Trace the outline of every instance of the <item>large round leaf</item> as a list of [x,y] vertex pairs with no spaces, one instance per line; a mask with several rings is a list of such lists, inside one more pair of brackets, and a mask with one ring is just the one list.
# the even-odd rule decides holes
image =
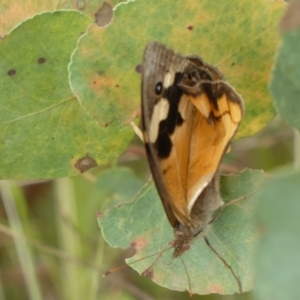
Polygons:
[[[173,231],[167,219],[155,187],[153,183],[148,183],[139,193],[133,202],[125,203],[109,209],[98,218],[104,237],[112,247],[127,248],[131,246],[137,250],[133,258],[128,259],[127,262],[140,273],[144,272],[157,257],[159,252],[173,239]],[[232,268],[241,282],[243,292],[252,289],[252,279],[251,254],[255,235],[252,224],[252,202],[249,194],[256,190],[258,184],[262,178],[262,172],[246,170],[237,176],[222,176],[221,185],[223,200],[227,202],[245,196],[245,198],[225,208],[218,219],[211,224],[207,234],[207,238],[212,246]],[[204,238],[195,240],[188,251],[178,258],[172,259],[172,250],[165,251],[152,267],[151,279],[162,286],[179,291],[187,290],[192,293],[203,294],[213,293],[230,294],[239,291],[237,282],[229,270],[205,243]],[[134,263],[133,262],[142,258],[146,258]]]
[[243,96],[246,106],[246,115],[237,136],[244,136],[254,134],[268,123],[274,114],[267,88],[267,84],[274,54],[278,41],[277,26],[278,18],[285,5],[283,1],[237,0],[219,1],[215,0],[193,1],[170,0],[162,1],[158,0],[148,1],[141,0],[118,5],[115,9],[114,19],[110,25],[104,29],[96,26],[91,26],[85,35],[81,38],[71,66],[71,85],[79,100],[91,116],[96,116],[101,119],[102,125],[112,121],[112,115],[125,124],[137,115],[140,104],[140,74],[136,71],[142,60],[143,51],[147,43],[154,40],[163,43],[184,55],[191,54],[196,54],[200,56],[206,61],[218,66],[233,87]]

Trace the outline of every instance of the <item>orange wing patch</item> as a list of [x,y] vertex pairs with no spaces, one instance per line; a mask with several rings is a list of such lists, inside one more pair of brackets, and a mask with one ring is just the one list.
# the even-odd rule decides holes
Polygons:
[[186,94],[181,97],[178,109],[184,121],[181,126],[177,126],[174,132],[171,136],[172,146],[172,150],[168,158],[160,160],[160,171],[162,175],[162,179],[169,195],[172,200],[171,205],[174,215],[180,223],[186,226],[190,225],[190,212],[195,202],[201,193],[212,179],[216,172],[228,145],[237,129],[242,117],[242,110],[240,103],[230,100],[228,95],[225,92],[217,101],[217,106],[208,98],[207,94],[203,93],[195,97]]
[[187,96],[196,108],[194,116],[194,122],[190,153],[190,159],[188,169],[187,196],[187,205],[190,212],[193,205],[203,190],[213,177],[217,170],[221,160],[228,146],[238,127],[242,117],[242,109],[239,103],[231,100],[225,92],[217,101],[217,106],[208,98],[207,94],[203,93],[196,97],[189,95]]
[[168,157],[160,160],[159,168],[162,175],[162,179],[169,195],[172,200],[171,204],[173,212],[177,219],[184,224],[189,224],[188,212],[186,206],[187,201],[186,198],[186,187],[188,172],[188,167],[190,151],[190,143],[193,120],[191,116],[193,113],[193,106],[186,96],[182,96],[179,103],[179,109],[183,122],[180,126],[177,126],[173,134],[170,136],[172,144],[172,151]]

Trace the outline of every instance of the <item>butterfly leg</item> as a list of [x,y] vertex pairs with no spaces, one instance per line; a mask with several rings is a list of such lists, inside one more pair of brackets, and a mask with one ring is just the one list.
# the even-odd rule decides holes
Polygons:
[[142,132],[138,126],[132,121],[131,120],[130,124],[136,134],[140,139],[143,143],[144,141],[144,140]]
[[[154,261],[150,264],[145,271],[143,271],[141,275],[147,277],[152,277],[153,273],[152,266],[153,268],[153,266],[156,262],[162,255],[167,249],[168,251],[167,247],[171,244],[167,243],[157,255],[157,256]],[[170,250],[173,247],[169,247]]]

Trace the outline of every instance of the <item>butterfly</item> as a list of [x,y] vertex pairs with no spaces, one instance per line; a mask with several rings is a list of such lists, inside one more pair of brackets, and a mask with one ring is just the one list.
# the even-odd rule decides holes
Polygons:
[[177,257],[189,249],[191,243],[195,237],[204,235],[205,230],[211,221],[213,213],[223,205],[219,190],[219,166],[222,158],[226,153],[243,117],[244,107],[242,98],[225,80],[223,76],[217,68],[204,62],[201,58],[195,55],[183,56],[157,42],[150,42],[145,48],[142,65],[142,128],[146,151],[153,178],[169,221],[174,230],[174,240],[171,244],[174,248],[173,257]]

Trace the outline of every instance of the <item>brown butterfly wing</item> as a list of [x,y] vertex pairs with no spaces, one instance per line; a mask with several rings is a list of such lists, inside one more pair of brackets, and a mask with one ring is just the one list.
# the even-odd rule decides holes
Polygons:
[[[187,172],[189,156],[189,139],[191,135],[191,127],[188,123],[192,121],[190,118],[187,122],[183,122],[183,118],[191,113],[193,108],[190,102],[183,94],[182,90],[178,87],[178,83],[182,80],[184,71],[192,64],[186,59],[170,50],[166,49],[163,45],[156,43],[149,43],[145,50],[143,61],[142,74],[142,120],[145,143],[150,166],[156,185],[169,220],[173,227],[180,221],[184,224],[189,223],[186,207],[186,192]],[[177,114],[180,106],[182,115]],[[185,136],[185,140],[181,140],[182,136]]]
[[[185,74],[199,69],[196,65],[189,60],[158,43],[150,43],[146,48],[143,61],[142,82],[142,106],[143,128],[146,147],[151,170],[159,193],[170,222],[174,228],[178,222],[188,227],[191,222],[187,207],[187,193],[188,171],[190,155],[190,141],[192,134],[195,109],[178,84],[183,80]],[[211,79],[211,77],[205,70],[202,75],[204,78]],[[204,65],[198,57],[196,61]]]
[[[221,200],[214,195],[218,192],[215,187],[218,181],[215,177],[220,161],[237,129],[243,113],[243,105],[241,99],[230,86],[225,83],[220,72],[195,56],[186,58],[157,43],[150,43],[145,50],[143,63],[142,104],[143,128],[148,158],[153,176],[169,220],[173,227],[179,222],[186,227],[201,227],[202,218],[213,211],[221,205]],[[207,216],[203,223],[208,223]]]

